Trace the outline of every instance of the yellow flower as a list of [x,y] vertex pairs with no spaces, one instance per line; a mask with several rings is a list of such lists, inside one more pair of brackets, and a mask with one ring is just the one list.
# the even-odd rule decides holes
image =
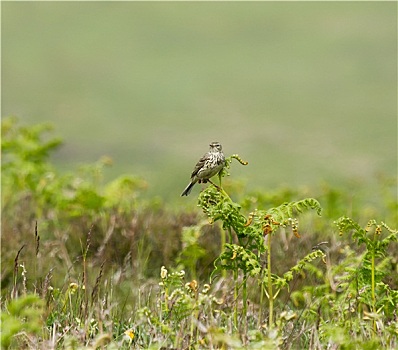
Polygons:
[[127,337],[129,340],[133,340],[135,336],[134,331],[131,329],[129,329],[124,332],[124,333]]
[[73,282],[71,284],[70,282],[69,289],[68,287],[70,294],[74,294],[78,288],[78,284]]
[[162,279],[166,279],[168,274],[168,273],[167,269],[163,266],[161,268],[161,277]]

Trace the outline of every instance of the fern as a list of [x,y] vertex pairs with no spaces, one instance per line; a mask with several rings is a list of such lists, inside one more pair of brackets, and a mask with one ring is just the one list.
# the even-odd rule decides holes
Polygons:
[[288,283],[293,280],[294,276],[307,269],[312,269],[309,267],[311,262],[319,258],[325,258],[325,253],[320,250],[315,251],[308,254],[303,258],[297,262],[297,264],[292,267],[280,277],[276,278],[274,282],[275,287],[280,289],[284,287],[288,287]]
[[316,199],[312,198],[307,198],[296,202],[284,203],[276,208],[272,208],[266,211],[267,215],[268,214],[273,216],[274,220],[283,222],[294,215],[294,212],[302,213],[307,210],[312,209],[316,210],[317,214],[320,215],[322,210],[320,204]]
[[[391,242],[397,241],[398,237],[398,231],[392,229],[385,223],[378,224],[376,220],[369,220],[365,228],[362,228],[358,223],[347,217],[342,217],[335,222],[341,235],[345,232],[352,232],[352,236],[358,245],[365,245],[366,250],[359,262],[359,267],[352,269],[347,269],[348,274],[353,282],[349,282],[345,285],[352,291],[349,293],[356,293],[358,302],[369,306],[373,315],[378,315],[383,309],[387,314],[391,315],[390,303],[396,301],[396,292],[381,280],[390,272],[391,257],[387,255],[387,249]],[[373,331],[376,332],[376,317],[367,318],[372,321],[373,327]],[[390,233],[383,239],[383,230]],[[351,285],[354,281],[357,285]]]
[[[273,328],[273,303],[281,288],[287,287],[293,276],[304,269],[315,259],[326,256],[321,250],[317,250],[307,255],[281,277],[276,275],[272,274],[271,257],[271,236],[278,228],[290,226],[296,237],[300,237],[298,233],[298,220],[295,216],[309,210],[315,210],[319,216],[322,210],[318,201],[313,198],[308,198],[294,202],[288,202],[267,210],[254,210],[247,217],[241,213],[241,206],[233,201],[223,189],[210,186],[198,196],[198,204],[209,218],[210,223],[222,220],[222,228],[230,234],[231,243],[224,243],[223,250],[219,257],[215,260],[215,269],[212,274],[219,270],[232,271],[235,284],[234,296],[238,297],[238,274],[243,273],[242,291],[244,308],[242,313],[246,316],[247,295],[246,288],[246,281],[249,276],[257,278],[260,286],[261,297],[264,290],[269,300],[269,327]],[[222,177],[226,176],[232,160],[236,159],[242,164],[247,165],[237,154],[226,159],[226,166],[220,174],[220,184]],[[238,327],[238,316],[237,309],[235,305],[234,314],[234,325]],[[236,233],[239,244],[232,244],[233,239],[232,232]],[[265,257],[267,261],[265,268],[263,261]],[[273,287],[278,288],[275,294]]]

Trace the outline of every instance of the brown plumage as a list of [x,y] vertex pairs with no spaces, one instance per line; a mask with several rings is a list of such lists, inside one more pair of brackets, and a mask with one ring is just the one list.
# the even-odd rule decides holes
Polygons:
[[181,195],[182,196],[187,196],[196,182],[202,183],[206,183],[210,178],[218,174],[225,165],[225,157],[222,151],[222,145],[218,142],[213,142],[209,145],[210,147],[208,152],[202,156],[195,166],[195,167],[191,175],[191,180],[190,182]]

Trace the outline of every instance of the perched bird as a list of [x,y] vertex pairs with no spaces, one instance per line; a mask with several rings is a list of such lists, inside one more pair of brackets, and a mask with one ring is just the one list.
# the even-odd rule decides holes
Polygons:
[[218,142],[213,142],[209,145],[210,147],[208,152],[202,156],[196,165],[191,175],[191,180],[190,182],[181,195],[182,196],[187,196],[196,182],[203,183],[210,181],[210,178],[216,175],[221,171],[225,164],[225,157],[222,151],[222,145]]

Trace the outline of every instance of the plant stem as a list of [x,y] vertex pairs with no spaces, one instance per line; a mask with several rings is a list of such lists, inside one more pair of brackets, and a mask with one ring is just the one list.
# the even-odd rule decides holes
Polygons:
[[170,311],[168,309],[168,299],[169,295],[168,294],[168,290],[167,286],[164,286],[164,311],[166,312]]
[[[371,258],[371,286],[372,306],[372,311],[375,315],[376,313],[376,306],[375,287],[375,251],[374,247],[372,247]],[[374,316],[373,318],[373,325],[374,335],[375,335],[377,330],[376,325],[376,320]],[[377,239],[376,234],[374,234],[374,236],[373,243]]]
[[[221,230],[221,234],[220,238],[221,242],[220,253],[221,255],[223,251],[226,243],[226,234],[225,230]],[[227,275],[227,272],[224,268],[222,271],[222,278],[225,279],[226,279]],[[232,231],[231,230],[230,226],[229,228],[229,231]],[[230,236],[231,234],[231,232],[230,232]]]
[[267,235],[268,241],[268,249],[267,260],[267,264],[268,282],[267,280],[268,285],[268,289],[269,309],[269,328],[271,329],[273,326],[273,299],[274,301],[272,284],[271,267],[271,239],[272,235],[271,233]]
[[247,335],[247,295],[247,275],[245,271],[244,275],[243,288],[242,294],[243,304],[243,311],[242,315],[244,319],[244,334]]
[[197,317],[197,313],[195,312],[194,312],[191,318],[190,333],[190,343],[192,344],[194,341],[194,318],[196,321]]
[[258,321],[257,326],[260,327],[262,318],[263,311],[264,293],[264,273],[262,269],[260,276],[261,277],[260,292],[260,301],[259,306]]
[[237,265],[233,272],[234,276],[234,325],[236,331],[238,328],[238,267]]

